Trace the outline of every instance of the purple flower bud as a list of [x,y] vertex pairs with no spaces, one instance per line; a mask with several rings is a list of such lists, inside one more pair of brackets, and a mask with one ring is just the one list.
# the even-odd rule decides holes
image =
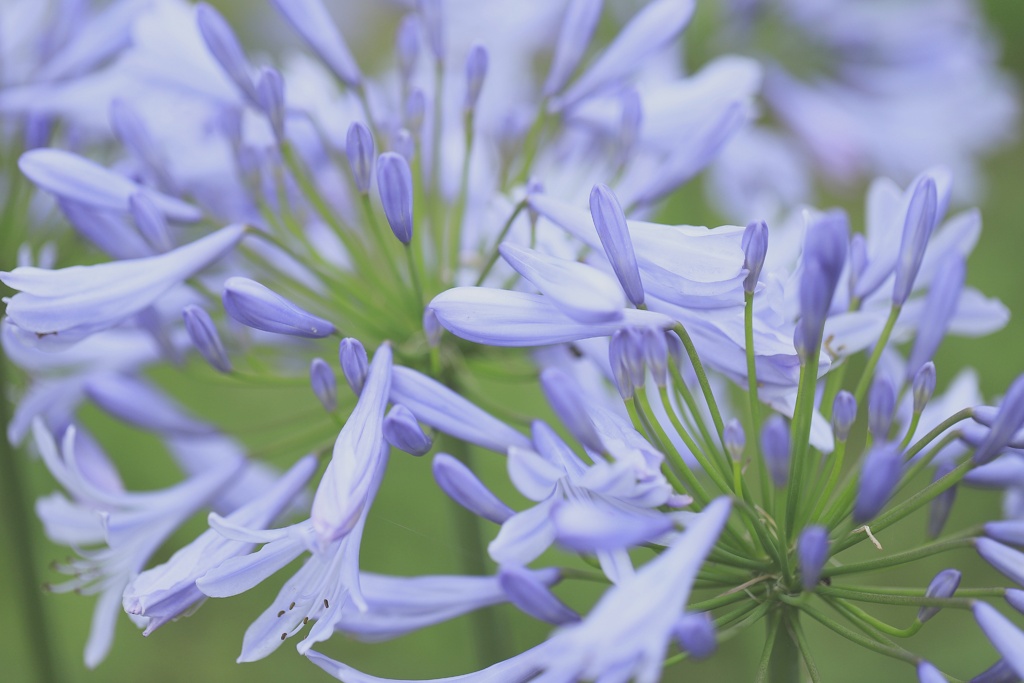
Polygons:
[[1020,679],[1015,673],[1008,663],[1004,659],[1000,659],[983,672],[970,679],[970,683],[1018,683]]
[[[927,532],[930,538],[936,538],[942,531],[947,521],[956,498],[958,486],[951,486],[933,499],[929,507],[929,514]],[[934,475],[935,481],[950,473],[955,467],[955,463],[947,461],[937,466]]]
[[1024,613],[1024,590],[1016,589],[1007,589],[1004,597],[1011,606],[1015,608],[1019,612]]
[[[926,590],[925,596],[931,598],[949,598],[953,596],[961,581],[961,572],[955,569],[946,569],[938,573],[932,580]],[[928,621],[938,613],[941,608],[936,606],[923,606],[918,613],[917,620],[923,623]]]
[[403,81],[408,81],[414,70],[419,51],[419,38],[418,19],[413,13],[403,17],[397,29],[396,42],[396,52],[398,56],[399,66],[402,75]]
[[957,305],[964,285],[966,266],[964,257],[957,250],[952,250],[939,262],[938,271],[942,274],[932,282],[925,301],[915,341],[908,359],[907,368],[908,378],[913,376],[922,365],[933,357],[941,342],[957,309]]
[[413,413],[407,408],[400,404],[395,404],[387,415],[383,424],[383,434],[388,443],[398,449],[415,456],[421,456],[427,453],[432,446],[432,439],[423,431]]
[[641,329],[641,335],[645,361],[658,388],[664,388],[667,382],[668,350],[666,338],[663,330],[649,327]]
[[925,660],[921,660],[917,666],[917,672],[919,683],[945,683],[947,680],[945,676],[931,664]]
[[210,52],[227,75],[252,104],[259,106],[259,100],[254,83],[250,75],[250,66],[242,48],[229,24],[218,11],[206,3],[199,3],[196,10],[197,23],[201,34]]
[[810,350],[806,342],[805,329],[802,325],[798,324],[794,329],[793,338],[793,344],[801,364],[806,364],[809,357]]
[[804,243],[803,264],[799,293],[801,316],[800,324],[806,348],[811,352],[819,347],[824,323],[829,311],[836,286],[846,260],[848,237],[848,222],[844,212],[833,210],[821,215],[808,225]]
[[852,297],[860,276],[865,270],[867,266],[867,250],[866,237],[860,233],[855,233],[850,237],[849,252],[848,256],[850,268],[850,274],[849,287]]
[[612,370],[613,376],[621,397],[625,400],[632,399],[636,389],[643,386],[645,375],[644,350],[640,332],[635,328],[627,327],[618,329],[612,336],[609,346],[609,360]]
[[627,297],[637,308],[644,303],[644,291],[625,216],[615,196],[609,188],[601,183],[593,187],[590,197],[590,208],[597,232],[608,259]]
[[762,452],[768,472],[776,488],[784,488],[788,480],[791,452],[789,430],[785,420],[780,415],[772,415],[765,423],[761,433]]
[[308,338],[322,338],[335,333],[335,325],[306,311],[259,283],[243,277],[232,277],[225,282],[222,299],[226,312],[235,320],[247,326],[268,332]]
[[911,198],[904,225],[898,260],[895,272],[895,282],[892,299],[894,305],[901,306],[909,296],[921,265],[926,247],[937,220],[937,191],[934,179],[926,177],[919,181]]
[[405,126],[411,133],[414,138],[418,138],[420,134],[425,116],[426,110],[426,96],[421,88],[411,88],[406,98],[404,108],[404,122]]
[[868,421],[869,429],[876,440],[886,440],[891,427],[895,408],[895,391],[891,381],[883,375],[878,375],[871,386],[868,397]]
[[377,170],[378,189],[385,215],[392,230],[397,239],[407,246],[411,242],[413,229],[413,192],[411,172],[408,163],[404,157],[394,152],[386,152],[378,157]]
[[976,620],[987,637],[1009,666],[1016,674],[1018,678],[1024,678],[1024,633],[1020,630],[1007,618],[990,605],[984,602],[979,601],[974,604],[973,610]]
[[328,412],[333,412],[337,407],[337,386],[335,374],[329,364],[321,358],[317,357],[312,360],[310,367],[310,382],[314,393]]
[[362,194],[368,193],[370,187],[374,153],[374,140],[368,127],[360,122],[354,122],[348,129],[346,139],[346,153],[353,176],[357,191]]
[[555,51],[550,69],[543,90],[543,96],[547,98],[559,92],[568,81],[584,54],[599,20],[602,8],[602,0],[572,0],[566,9],[558,39],[555,43]]
[[620,163],[625,163],[632,152],[639,138],[643,119],[642,103],[639,94],[635,88],[627,88],[621,97],[622,107],[619,135]]
[[666,330],[665,332],[668,354],[678,371],[682,374],[683,368],[687,367],[688,359],[685,348],[680,338],[677,333],[671,330]]
[[150,197],[141,192],[137,192],[129,197],[129,208],[139,232],[150,245],[159,252],[166,252],[171,250],[174,246],[165,217]]
[[594,424],[586,410],[585,403],[582,399],[582,391],[574,379],[562,370],[554,367],[549,367],[541,372],[540,377],[541,385],[547,399],[555,413],[579,442],[592,451],[602,453],[606,450]]
[[677,621],[673,627],[672,633],[681,648],[695,659],[701,659],[711,656],[717,650],[717,642],[714,624],[710,614],[706,612],[699,613],[684,613]]
[[262,68],[256,84],[257,97],[260,107],[267,117],[271,125],[276,141],[280,144],[285,138],[285,110],[284,87],[283,78],[278,70],[270,68]]
[[344,40],[323,4],[320,0],[274,0],[275,7],[288,21],[339,79],[351,88],[359,88],[362,82],[361,73]]
[[724,439],[725,447],[732,459],[737,461],[741,460],[745,447],[745,434],[742,425],[738,419],[733,418],[725,425],[724,432]]
[[902,452],[897,443],[883,443],[875,447],[864,457],[853,515],[854,522],[865,523],[874,518],[888,502],[902,473]]
[[1013,383],[1008,390],[1001,403],[986,438],[976,450],[973,457],[974,462],[980,465],[988,463],[1006,447],[1013,438],[1015,434],[1024,424],[1024,375],[1020,375]]
[[975,547],[979,555],[995,569],[1019,585],[1024,586],[1024,553],[989,538],[977,538],[975,542]]
[[480,94],[488,68],[488,52],[484,46],[475,43],[470,49],[466,64],[466,93],[464,101],[464,110],[468,112],[474,110]]
[[757,221],[748,224],[742,237],[741,245],[744,251],[744,262],[743,266],[748,272],[743,284],[745,293],[754,293],[763,265],[766,256],[768,244],[768,227],[764,221]]
[[206,361],[218,371],[229,374],[232,370],[232,366],[215,326],[208,313],[200,307],[195,305],[186,305],[182,312],[185,328],[193,344]]
[[846,441],[857,417],[857,405],[856,400],[852,394],[845,390],[841,390],[836,396],[833,406],[832,421],[832,425],[835,438],[839,441]]
[[395,134],[392,140],[392,145],[393,151],[402,157],[408,164],[413,160],[415,153],[416,142],[411,132],[405,128],[401,128]]
[[546,575],[514,565],[502,566],[499,573],[499,583],[511,602],[526,614],[543,621],[558,625],[580,621],[580,616],[554,596],[550,589],[551,580],[545,581]]
[[47,146],[54,129],[54,117],[52,116],[39,113],[31,113],[26,118],[24,129],[24,145],[26,151]]
[[934,363],[930,361],[921,366],[921,367],[914,376],[912,385],[914,405],[913,409],[915,413],[921,413],[934,393],[936,386],[936,369]]
[[809,526],[802,531],[797,542],[797,555],[801,576],[801,582],[805,591],[812,592],[817,585],[822,571],[829,556],[829,548],[828,529],[822,526]]
[[440,488],[454,501],[474,514],[497,524],[502,524],[514,515],[514,511],[497,498],[476,476],[467,466],[452,456],[440,452],[435,457],[432,464],[433,475]]
[[441,0],[417,0],[418,8],[426,33],[430,49],[438,62],[444,62],[444,48],[443,21]]
[[356,339],[349,337],[342,340],[339,345],[339,362],[346,380],[353,392],[360,395],[368,373],[368,357],[363,345]]
[[432,347],[436,347],[439,345],[444,329],[433,310],[427,307],[424,311],[422,321],[424,333],[428,344]]
[[984,533],[991,538],[1006,544],[1020,546],[1024,546],[1024,519],[1007,519],[987,522],[984,526]]

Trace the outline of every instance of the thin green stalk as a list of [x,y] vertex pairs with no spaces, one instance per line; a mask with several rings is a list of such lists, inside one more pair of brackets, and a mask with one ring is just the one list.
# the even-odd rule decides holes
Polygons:
[[691,392],[682,377],[679,369],[674,362],[670,362],[669,366],[672,379],[673,390],[683,401],[702,438],[702,442],[710,453],[714,453],[717,457],[724,458],[725,455],[720,444],[716,444],[714,439],[707,427],[706,422]]
[[754,298],[753,293],[747,292],[745,296],[744,324],[745,330],[745,349],[748,378],[748,393],[750,416],[751,433],[749,441],[753,443],[756,464],[759,479],[763,505],[767,506],[771,505],[771,487],[761,448],[760,434],[761,430],[760,405],[758,390],[753,329],[753,316]]
[[830,577],[847,574],[867,572],[890,567],[949,551],[970,546],[973,542],[973,538],[952,538],[925,544],[914,549],[871,560],[835,566],[826,567],[822,572],[823,577]]
[[906,638],[914,635],[923,627],[923,622],[916,620],[908,627],[901,629],[875,617],[861,608],[833,595],[829,602],[834,606],[841,605],[846,614],[855,618],[886,635],[899,638]]
[[863,400],[872,381],[875,369],[885,348],[901,310],[900,306],[894,304],[877,343],[875,345],[872,353],[858,383],[854,395],[858,406],[863,405]]
[[838,441],[830,458],[829,465],[828,477],[825,485],[818,497],[818,501],[808,518],[810,521],[818,520],[834,490],[837,483],[841,471],[847,445],[846,441]]
[[782,618],[781,612],[775,612],[770,617],[767,624],[765,638],[765,643],[755,677],[755,683],[767,683],[768,677],[775,642]]
[[474,138],[474,116],[472,112],[468,112],[464,118],[465,134],[465,157],[463,161],[460,177],[459,189],[449,226],[447,245],[448,249],[448,261],[454,275],[458,270],[462,233],[462,227],[467,199],[470,167]]
[[[974,600],[969,597],[956,597],[948,598],[926,597],[923,592],[927,589],[920,589],[922,594],[917,596],[903,594],[883,593],[876,591],[874,587],[862,589],[853,589],[845,587],[819,585],[816,590],[819,594],[874,604],[882,604],[902,606],[951,608],[962,609],[972,609]],[[1003,597],[1006,589],[975,589],[983,591],[983,595],[975,595],[967,592],[973,589],[957,590],[957,595],[976,597]]]
[[[670,453],[668,447],[662,444],[643,408],[637,396],[634,397],[632,402],[626,401],[624,402],[637,430],[647,435],[653,441],[655,446],[664,453]],[[685,481],[686,489],[703,508],[712,499],[690,468],[681,462],[679,472]],[[677,459],[682,461],[681,457]]]
[[526,206],[525,201],[521,201],[516,206],[499,233],[496,239],[490,256],[477,279],[475,286],[481,286],[499,257],[498,246],[502,243],[518,215]]
[[789,525],[785,527],[787,538],[792,539],[795,530],[803,526],[803,517],[801,513],[801,503],[811,496],[805,495],[809,488],[809,479],[813,472],[810,463],[810,448],[809,439],[814,409],[819,363],[819,355],[816,348],[801,367],[799,388],[793,423],[791,427],[792,461],[790,471],[790,484],[786,487],[787,513]]
[[813,683],[821,683],[821,677],[810,653],[810,648],[798,619],[791,619],[786,623],[790,630],[790,634],[796,643],[803,659],[807,670]]
[[421,310],[426,304],[424,297],[424,293],[421,285],[417,267],[411,245],[405,245],[404,249],[406,257],[415,296],[418,301]]
[[[730,494],[733,490],[729,485],[721,472],[715,468],[681,423],[668,399],[667,389],[663,386],[659,391],[664,408],[674,428],[706,473],[724,494]],[[687,467],[679,451],[673,447],[659,424],[655,423],[656,427],[660,432],[659,436],[671,446],[671,453],[679,462],[681,467]],[[642,388],[636,392],[636,398],[641,401],[644,410],[649,414],[653,415],[649,401]]]
[[696,374],[716,428],[720,443],[724,443],[723,433],[724,425],[720,412],[705,371],[692,340],[682,324],[677,322],[672,329],[680,338]]
[[790,633],[789,623],[793,617],[791,609],[783,608],[780,614],[780,626],[776,631],[768,671],[768,683],[793,683],[800,680],[799,651]]
[[[14,571],[13,585],[21,588],[12,591],[18,595],[14,600],[20,601],[22,614],[18,621],[34,674],[35,679],[41,683],[56,683],[63,679],[58,674],[55,658],[51,648],[54,637],[47,623],[47,612],[42,600],[41,582],[36,572],[36,550],[32,537],[32,527],[28,521],[35,518],[31,504],[26,495],[29,490],[17,457],[5,436],[0,438],[0,486],[2,490],[0,501],[14,550],[10,553]],[[10,418],[10,411],[6,396],[7,380],[7,359],[0,354],[0,393],[0,419],[0,434],[5,435]]]
[[915,666],[919,658],[903,648],[885,645],[849,629],[823,614],[816,609],[783,595],[779,599],[789,604],[797,604],[803,612],[820,623],[841,636],[861,646],[879,653],[908,663]]

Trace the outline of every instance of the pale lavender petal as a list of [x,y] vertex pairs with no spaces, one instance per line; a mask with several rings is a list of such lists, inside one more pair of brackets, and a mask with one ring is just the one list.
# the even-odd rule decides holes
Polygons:
[[542,92],[545,97],[550,97],[562,89],[576,68],[588,46],[599,19],[603,4],[602,0],[571,0],[565,11],[550,68]]
[[474,514],[501,525],[516,513],[495,496],[476,476],[465,464],[448,454],[440,453],[434,459],[432,466],[434,477],[441,489],[456,502]]
[[318,55],[345,84],[352,88],[361,87],[362,75],[342,36],[323,4],[320,0],[273,0],[274,5]]
[[976,602],[973,610],[976,620],[988,638],[1003,657],[1005,662],[1015,671],[1018,676],[1024,678],[1024,633],[1009,620],[989,604],[982,602]]

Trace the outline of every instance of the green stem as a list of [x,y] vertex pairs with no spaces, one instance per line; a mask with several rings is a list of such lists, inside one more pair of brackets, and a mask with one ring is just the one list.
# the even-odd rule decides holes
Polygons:
[[[13,548],[12,559],[15,574],[13,585],[21,588],[14,590],[24,612],[18,621],[35,673],[38,683],[54,683],[63,679],[57,674],[55,657],[51,649],[53,638],[47,623],[46,609],[41,599],[40,581],[36,571],[36,551],[33,541],[29,520],[34,519],[32,506],[26,496],[28,489],[18,459],[6,437],[10,414],[6,393],[0,395],[0,484],[2,495],[3,516],[7,523]],[[7,359],[0,354],[0,392],[7,392]]]
[[467,112],[464,122],[465,130],[465,156],[461,170],[459,190],[450,223],[450,227],[448,235],[448,260],[454,277],[458,271],[462,234],[462,226],[467,199],[470,165],[474,139],[474,117],[472,112]]
[[811,521],[818,520],[824,509],[838,482],[839,475],[841,471],[846,449],[846,440],[837,442],[834,450],[829,460],[829,470],[827,482],[819,495],[818,501],[809,517]]
[[871,383],[875,369],[885,348],[901,310],[901,306],[893,305],[887,320],[878,341],[875,345],[872,353],[858,383],[854,395],[858,406],[863,405],[863,400]]
[[823,577],[830,577],[839,575],[865,572],[888,568],[899,564],[903,564],[944,552],[970,546],[973,542],[973,538],[953,538],[929,543],[914,549],[872,560],[836,566],[826,567],[822,573]]
[[526,205],[524,200],[517,204],[514,210],[507,220],[496,238],[491,254],[486,264],[483,268],[474,286],[481,286],[499,257],[498,246],[503,242],[516,218]]
[[748,394],[750,414],[751,434],[748,440],[753,443],[756,463],[760,484],[763,506],[771,506],[771,487],[767,470],[762,453],[760,436],[761,430],[760,411],[756,367],[756,359],[753,330],[753,314],[754,298],[753,293],[745,293],[744,325],[745,329],[745,349],[748,378]]
[[765,643],[759,663],[755,679],[755,683],[765,683],[768,679],[769,673],[776,636],[779,630],[781,619],[781,613],[777,612],[772,614],[767,623],[765,638]]
[[835,596],[829,601],[834,605],[841,605],[848,616],[852,616],[873,628],[889,636],[900,638],[906,638],[914,635],[923,627],[923,622],[915,620],[909,627],[902,629],[893,626],[875,617],[856,605],[851,604],[843,599]]
[[975,601],[965,596],[978,597],[1004,597],[1006,589],[966,589],[958,590],[956,594],[964,597],[940,598],[924,596],[925,589],[906,589],[910,590],[920,590],[922,594],[918,595],[883,593],[873,587],[864,589],[855,589],[846,587],[818,585],[816,592],[825,595],[868,603],[920,607],[932,607],[966,609],[972,609]]
[[885,645],[845,627],[815,609],[792,598],[782,595],[779,599],[788,604],[798,604],[801,611],[836,633],[861,646],[879,653],[908,663],[915,666],[919,658],[912,653],[900,647]]
[[795,618],[786,623],[790,630],[790,634],[797,644],[799,650],[812,681],[812,683],[821,683],[821,678],[816,666],[810,653],[810,648],[802,629],[799,620]]
[[767,679],[769,683],[797,683],[801,677],[800,672],[799,651],[791,633],[790,623],[795,617],[792,610],[784,608],[779,615],[780,625],[776,630],[769,664]]
[[677,322],[673,329],[681,340],[695,372],[709,409],[719,438],[719,442],[723,443],[724,424],[720,412],[705,371],[692,340],[682,324]]

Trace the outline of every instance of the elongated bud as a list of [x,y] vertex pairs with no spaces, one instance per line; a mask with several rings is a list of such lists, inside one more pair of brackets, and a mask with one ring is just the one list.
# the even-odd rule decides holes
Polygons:
[[748,272],[743,284],[745,292],[752,294],[755,290],[763,265],[766,256],[768,244],[768,227],[764,221],[757,221],[748,224],[742,237],[741,245],[744,251],[744,267]]
[[421,456],[427,453],[432,446],[432,439],[423,431],[413,413],[403,405],[395,404],[387,415],[383,424],[383,434],[388,443],[398,449],[415,456]]
[[284,84],[282,76],[276,69],[265,68],[260,71],[256,86],[259,105],[266,115],[271,125],[277,143],[283,142],[285,135],[285,111]]
[[915,340],[908,359],[907,368],[908,378],[913,376],[924,363],[932,359],[942,340],[956,311],[965,280],[966,264],[963,255],[954,249],[939,262],[938,271],[941,275],[932,281],[925,302]]
[[[946,569],[938,573],[932,580],[926,590],[925,597],[932,598],[952,598],[961,582],[961,572],[955,569]],[[918,613],[917,620],[923,623],[931,619],[940,611],[942,607],[930,606],[923,606]]]
[[615,196],[607,186],[598,183],[592,190],[590,197],[590,207],[595,226],[607,257],[628,299],[639,308],[644,302],[644,291],[625,216]]
[[[1000,658],[990,667],[981,673],[970,679],[970,683],[1017,683],[1019,677],[1005,659]],[[943,676],[942,681],[937,681],[934,683],[941,683],[946,680]],[[933,683],[930,680],[921,683]]]
[[742,425],[738,419],[733,418],[725,425],[724,432],[724,439],[725,447],[732,459],[736,461],[740,461],[745,448],[745,434]]
[[333,324],[304,310],[261,284],[249,279],[240,277],[232,277],[225,282],[222,298],[226,312],[234,319],[244,325],[267,332],[309,338],[321,338],[329,336],[336,331]]
[[843,390],[837,394],[833,405],[832,424],[835,438],[839,441],[846,441],[850,431],[856,420],[857,414],[857,405],[855,397],[849,391]]
[[259,106],[259,98],[250,73],[250,65],[241,46],[229,24],[217,10],[205,3],[199,3],[196,9],[196,17],[199,30],[210,52],[227,75],[252,104]]
[[643,121],[643,112],[641,100],[636,88],[628,88],[621,97],[622,107],[619,134],[619,163],[625,163],[635,148],[640,136],[640,132]]
[[329,364],[321,358],[313,358],[310,367],[310,382],[314,393],[328,412],[333,412],[337,407],[337,384],[335,375]]
[[288,21],[339,79],[350,88],[358,88],[362,82],[362,75],[342,36],[321,0],[273,0],[277,9]]
[[820,346],[822,330],[829,311],[836,286],[846,260],[848,237],[848,222],[844,212],[833,210],[819,216],[808,225],[804,243],[803,264],[799,293],[801,317],[800,322],[804,344],[810,354]]
[[974,616],[981,629],[1002,657],[1004,662],[1009,665],[1000,672],[998,665],[989,669],[986,674],[994,671],[994,675],[1001,675],[1000,678],[989,678],[988,681],[1019,681],[1024,675],[1024,633],[1010,620],[989,604],[981,601],[976,601],[973,606]]
[[902,453],[897,443],[883,443],[873,448],[865,457],[862,467],[853,514],[854,521],[862,524],[874,518],[888,502],[901,475]]
[[424,333],[428,344],[432,347],[437,347],[444,332],[444,329],[433,310],[427,307],[423,314],[422,321]]
[[1001,402],[997,413],[986,438],[976,450],[973,457],[974,462],[980,465],[989,462],[1005,448],[1024,423],[1024,375],[1020,375],[1012,384]]
[[392,230],[397,239],[407,245],[411,242],[413,229],[412,216],[413,191],[411,173],[408,162],[402,155],[392,152],[386,152],[378,157],[377,170],[378,189],[385,215]]
[[921,366],[921,367],[915,375],[912,383],[914,405],[913,409],[915,413],[921,413],[934,393],[936,386],[936,369],[934,363],[930,361]]
[[637,388],[643,387],[645,374],[644,351],[640,333],[635,327],[619,328],[612,336],[609,346],[609,361],[612,369],[613,377],[619,390],[620,396],[625,400],[631,400]]
[[868,419],[869,429],[876,440],[885,440],[891,427],[895,408],[895,391],[891,381],[883,375],[879,375],[875,379],[869,392],[868,401]]
[[399,67],[404,82],[408,82],[415,68],[419,52],[419,39],[418,20],[415,14],[408,14],[402,18],[398,26],[396,37],[396,52],[398,57]]
[[122,99],[115,99],[111,102],[110,111],[110,122],[113,133],[122,144],[136,159],[139,163],[158,177],[162,183],[169,184],[169,179],[162,156],[142,119],[134,108]]
[[405,126],[410,132],[414,139],[418,139],[420,135],[426,112],[426,97],[423,90],[419,87],[410,89],[405,101],[404,110],[404,120]]
[[339,345],[339,363],[347,382],[354,393],[360,395],[368,373],[368,357],[364,347],[357,339],[349,337],[342,340]]
[[209,364],[221,372],[229,374],[232,370],[232,366],[215,326],[209,315],[205,310],[198,306],[190,304],[184,307],[182,313],[186,330],[194,346]]
[[784,488],[788,480],[791,453],[790,446],[789,430],[785,421],[780,415],[773,415],[766,421],[761,433],[762,452],[768,472],[774,485],[778,488]]
[[153,248],[160,252],[170,251],[174,246],[166,219],[154,202],[145,193],[137,192],[129,197],[129,208],[136,226],[143,237]]
[[577,613],[560,601],[550,590],[550,585],[559,578],[557,574],[552,574],[551,570],[542,570],[538,572],[514,565],[500,567],[499,576],[499,583],[511,603],[527,614],[537,619],[558,625],[579,621],[580,617]]
[[582,392],[576,381],[566,373],[558,368],[551,367],[542,371],[540,375],[541,386],[551,407],[569,431],[586,447],[593,451],[602,453],[606,450],[594,424],[585,408],[585,401],[581,400]]
[[975,547],[979,555],[995,569],[1019,585],[1024,585],[1024,553],[989,538],[977,538],[975,542]]
[[440,453],[434,457],[432,465],[433,475],[440,488],[455,502],[476,515],[500,525],[514,515],[514,511],[496,497],[476,476],[468,467],[451,455]]
[[711,656],[717,649],[717,641],[714,623],[709,613],[705,612],[698,613],[684,613],[677,621],[673,627],[672,633],[682,650],[686,651],[693,659],[701,659]]
[[441,0],[417,0],[418,7],[428,40],[431,51],[438,62],[443,62],[445,49],[443,30],[443,21]]
[[374,140],[368,127],[360,122],[354,122],[348,129],[346,139],[346,154],[356,187],[359,193],[367,194],[370,187],[374,155]]
[[555,43],[555,50],[551,65],[543,90],[543,96],[547,98],[559,92],[565,85],[578,65],[586,50],[599,20],[602,8],[602,0],[571,0],[566,9],[558,39]]
[[912,196],[904,224],[899,256],[896,266],[894,287],[892,301],[895,306],[901,306],[909,296],[921,265],[926,248],[937,219],[937,191],[935,181],[928,176],[919,181]]
[[464,111],[469,112],[473,111],[479,98],[488,69],[488,52],[484,46],[475,43],[470,49],[466,63],[466,93],[464,101]]
[[[927,533],[930,538],[937,538],[942,532],[954,504],[958,490],[958,486],[951,486],[933,499],[930,504],[927,528]],[[936,467],[933,481],[937,481],[955,469],[955,463],[947,460]]]
[[666,330],[665,335],[669,357],[681,375],[684,368],[687,367],[688,359],[685,348],[680,338],[676,332],[671,330]]
[[645,361],[655,383],[660,388],[665,388],[667,381],[668,349],[663,329],[649,328],[641,328],[641,335]]
[[829,548],[828,529],[822,526],[809,526],[802,531],[797,542],[797,555],[801,576],[801,582],[805,591],[812,592],[818,584],[822,571],[829,556]]

